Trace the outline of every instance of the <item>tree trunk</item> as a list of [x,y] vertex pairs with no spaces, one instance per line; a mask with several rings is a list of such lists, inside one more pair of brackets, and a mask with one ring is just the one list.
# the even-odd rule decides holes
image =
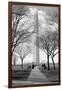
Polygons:
[[21,60],[22,65],[21,63],[22,70],[23,68],[23,57]]
[[55,63],[53,57],[52,58],[53,65],[54,71],[55,69]]
[[50,70],[49,61],[49,55],[47,53],[47,62],[48,70]]
[[16,61],[14,59],[14,67],[16,65]]

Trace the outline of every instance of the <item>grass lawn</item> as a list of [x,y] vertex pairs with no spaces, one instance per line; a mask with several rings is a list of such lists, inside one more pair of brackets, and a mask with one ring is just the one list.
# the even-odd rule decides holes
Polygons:
[[[28,79],[28,75],[29,76],[32,69],[33,68],[30,68],[28,64],[26,65],[24,65],[22,70],[21,65],[12,66],[12,72],[13,70],[12,74],[13,80],[19,80],[24,81]],[[39,69],[41,72],[42,73],[47,77],[50,82],[59,82],[59,75],[58,68],[58,64],[56,64],[56,69],[54,71],[52,64],[50,64],[50,70],[44,69],[42,69],[42,65],[39,66]]]
[[54,70],[52,65],[50,63],[50,70],[45,69],[47,70],[43,69],[42,68],[41,66],[39,69],[46,77],[47,77],[49,81],[54,82],[58,82],[59,80],[59,73],[57,65],[56,64],[56,69]]
[[30,75],[31,69],[32,68],[29,68],[26,66],[23,67],[23,70],[20,65],[16,66],[13,66],[12,69],[12,78],[15,80],[27,80],[29,75]]

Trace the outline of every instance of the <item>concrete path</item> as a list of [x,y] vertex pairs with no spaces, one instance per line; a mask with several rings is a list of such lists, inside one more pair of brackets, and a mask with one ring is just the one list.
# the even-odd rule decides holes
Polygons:
[[30,72],[29,78],[28,76],[28,81],[39,82],[48,82],[48,80],[44,74],[40,72],[40,71],[37,66]]

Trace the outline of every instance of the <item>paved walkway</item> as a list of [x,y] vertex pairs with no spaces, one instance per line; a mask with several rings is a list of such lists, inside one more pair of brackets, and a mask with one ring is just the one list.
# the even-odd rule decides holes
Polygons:
[[30,72],[29,78],[28,76],[28,81],[39,82],[48,82],[48,80],[44,74],[40,72],[40,71],[37,66]]

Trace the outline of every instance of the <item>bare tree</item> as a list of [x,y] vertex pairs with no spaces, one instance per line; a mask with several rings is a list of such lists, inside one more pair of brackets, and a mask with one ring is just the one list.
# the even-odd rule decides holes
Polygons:
[[45,32],[45,34],[41,35],[40,39],[39,37],[40,42],[39,46],[47,55],[47,59],[48,71],[50,69],[49,62],[49,42],[50,42],[49,38],[50,40],[49,35],[50,32]]
[[23,62],[25,57],[30,53],[31,53],[32,49],[31,48],[28,44],[24,43],[19,44],[16,48],[15,51],[15,52],[19,54],[21,61],[22,64],[21,65],[23,70]]
[[[58,12],[58,8],[55,8],[55,10],[52,6],[52,8],[48,8],[48,10],[45,9],[45,11],[47,14],[49,18],[45,18],[45,19],[47,22],[47,26],[45,26],[49,28],[47,29],[46,27],[47,32],[44,32],[46,33],[42,36],[41,36],[40,40],[42,43],[41,48],[46,52],[47,56],[48,63],[47,61],[48,65],[48,70],[50,68],[49,63],[49,56],[51,56],[53,64],[54,70],[55,68],[54,56],[59,52],[56,52],[56,51],[58,47],[58,15],[59,17]],[[55,30],[54,32],[51,31],[54,30],[54,28],[53,30],[54,27],[55,29]],[[52,29],[51,26],[52,27],[53,27]],[[49,29],[50,31],[48,31]],[[49,27],[50,25],[50,28]]]
[[[12,8],[12,26],[13,34],[12,32],[13,42],[13,51],[14,49],[17,45],[18,40],[27,32],[22,33],[24,32],[20,33],[20,31],[17,31],[17,28],[20,21],[21,20],[25,17],[23,16],[27,16],[28,9],[27,8],[23,6],[18,6],[20,5],[16,6],[18,5],[13,5]],[[21,34],[21,35],[20,36],[20,34]]]
[[56,55],[56,53],[57,55],[59,51],[58,50],[58,33],[59,32],[55,31],[51,33],[50,38],[51,36],[51,42],[50,40],[51,43],[49,52],[52,59],[54,69],[55,69],[55,65],[54,58]]
[[40,45],[39,45],[42,50],[47,54],[47,58],[48,70],[50,69],[49,62],[49,56],[51,56],[53,64],[54,70],[55,68],[54,56],[59,52],[56,52],[55,54],[56,49],[57,51],[58,45],[58,35],[57,31],[46,31],[45,34],[42,35],[39,40],[40,40]]
[[[53,7],[48,13],[48,15],[49,15],[51,19],[51,23],[48,24],[53,25],[54,22],[55,26],[55,31],[51,33],[50,38],[51,38],[51,42],[49,43],[51,43],[49,52],[52,59],[53,65],[54,70],[55,68],[54,56],[59,52],[57,51],[56,53],[56,51],[58,48],[58,20],[59,16],[58,12],[58,8],[54,9]],[[50,12],[51,10],[51,14]]]
[[[13,6],[13,10],[12,10],[13,12],[12,12],[12,28],[13,28],[13,36],[12,37],[13,37],[13,48],[12,49],[14,51],[15,48],[21,43],[25,42],[26,40],[29,36],[32,35],[32,33],[34,33],[34,30],[31,32],[28,30],[35,25],[34,24],[33,21],[32,22],[29,21],[34,20],[32,18],[30,18],[32,16],[30,15],[30,17],[29,16],[28,14],[30,12],[29,9],[27,7],[21,6],[18,5],[18,7],[17,6]],[[28,18],[28,20],[26,19],[26,21],[23,22],[23,21],[21,22],[20,26],[19,23],[21,20],[23,20],[23,18],[25,18],[25,17]],[[28,27],[24,28],[24,29],[21,28],[25,27],[26,24]],[[28,22],[28,25],[27,25],[27,22]],[[18,27],[20,27],[18,28]],[[19,25],[19,26],[18,25]]]

